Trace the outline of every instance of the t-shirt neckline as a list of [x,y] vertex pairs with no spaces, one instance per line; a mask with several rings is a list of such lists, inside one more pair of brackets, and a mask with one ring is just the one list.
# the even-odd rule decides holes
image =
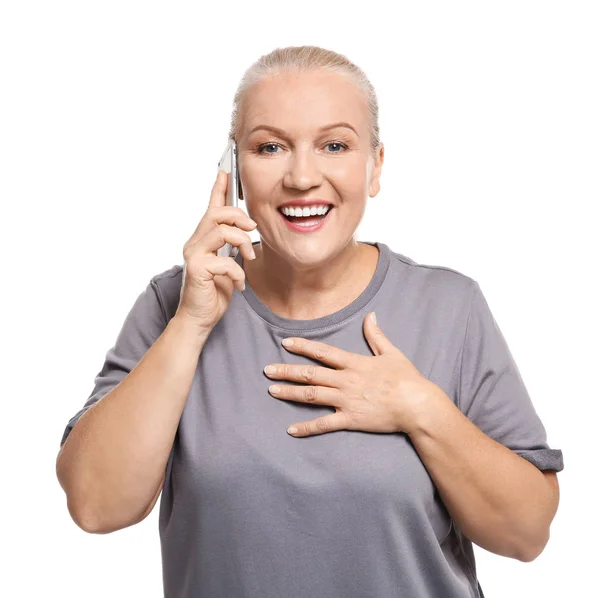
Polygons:
[[[377,247],[379,251],[379,256],[376,269],[368,285],[358,297],[347,306],[331,314],[310,320],[300,320],[284,318],[271,311],[258,297],[253,290],[250,284],[246,280],[246,288],[241,294],[251,308],[263,319],[275,327],[293,331],[312,331],[330,327],[339,323],[360,311],[380,290],[388,270],[390,262],[390,250],[386,243],[361,241],[363,243]],[[243,259],[239,250],[234,260],[243,268]]]

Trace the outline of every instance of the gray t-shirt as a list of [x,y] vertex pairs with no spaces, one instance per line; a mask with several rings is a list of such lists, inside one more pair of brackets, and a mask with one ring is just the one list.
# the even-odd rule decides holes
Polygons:
[[[454,525],[427,470],[406,434],[342,430],[298,439],[286,433],[287,426],[336,411],[333,407],[276,399],[267,392],[272,381],[262,371],[268,363],[325,364],[288,351],[280,343],[287,335],[315,339],[358,354],[373,355],[363,333],[364,316],[373,309],[384,333],[426,377],[441,387],[462,412],[484,432],[543,470],[563,470],[563,452],[548,447],[546,433],[501,332],[476,281],[448,267],[419,264],[375,241],[380,253],[375,274],[364,292],[344,309],[314,320],[292,320],[278,316],[259,300],[248,283],[244,292],[235,291],[229,308],[212,331],[202,351],[170,455],[160,505],[159,522],[165,598],[280,598],[288,596],[408,598],[469,598],[483,596],[477,578],[472,544]],[[83,407],[68,423],[61,445],[83,412],[118,384],[157,339],[178,307],[182,276],[181,264],[153,277],[131,309]],[[239,252],[235,259],[241,266],[244,260]]]

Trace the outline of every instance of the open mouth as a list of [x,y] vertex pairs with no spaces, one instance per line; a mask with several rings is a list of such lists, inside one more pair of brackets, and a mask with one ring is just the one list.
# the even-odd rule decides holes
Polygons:
[[327,211],[323,210],[318,210],[323,213],[310,214],[306,216],[298,216],[287,214],[287,215],[280,209],[278,210],[281,215],[283,221],[288,229],[296,233],[312,233],[323,229],[331,218],[331,213],[335,210],[331,205]]
[[320,206],[316,209],[312,209],[308,215],[296,215],[300,211],[292,209],[284,211],[284,208],[277,209],[288,222],[307,227],[315,226],[325,219],[329,213],[333,209],[333,205],[331,204],[325,206]]

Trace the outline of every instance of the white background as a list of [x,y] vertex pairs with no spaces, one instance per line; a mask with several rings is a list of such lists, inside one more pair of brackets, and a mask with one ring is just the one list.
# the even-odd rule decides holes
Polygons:
[[128,310],[153,275],[182,262],[182,247],[204,213],[227,137],[233,93],[245,69],[258,57],[280,46],[312,44],[341,52],[364,69],[378,91],[381,134],[386,150],[381,194],[370,200],[357,239],[378,240],[421,263],[452,267],[478,281],[505,336],[547,432],[550,447],[563,449],[565,468],[559,475],[561,499],[547,548],[533,563],[522,563],[475,548],[480,582],[487,598],[589,595],[597,585],[597,496],[592,489],[597,477],[598,359],[598,222],[600,147],[598,3],[541,1],[380,3],[318,2],[279,3],[103,2],[31,2],[4,1],[0,13],[0,168],[3,343],[2,375],[3,545],[6,550],[0,592],[4,596],[120,597],[163,596],[157,507],[143,523],[109,535],[87,535],[72,522],[54,470],[63,427],[84,403]]

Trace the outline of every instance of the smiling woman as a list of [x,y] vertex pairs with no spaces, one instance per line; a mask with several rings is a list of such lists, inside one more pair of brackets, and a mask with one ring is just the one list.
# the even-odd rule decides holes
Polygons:
[[[141,521],[152,509],[162,491],[159,520],[165,596],[324,597],[474,598],[483,596],[477,575],[472,543],[513,559],[531,560],[542,551],[559,501],[555,472],[563,469],[562,451],[552,449],[508,347],[477,281],[451,267],[420,264],[379,241],[357,242],[355,235],[369,199],[377,195],[383,161],[374,91],[363,72],[343,56],[319,47],[280,48],[261,58],[246,72],[235,98],[231,135],[237,142],[241,188],[253,224],[240,209],[225,205],[225,176],[218,175],[205,216],[184,248],[185,263],[155,275],[132,307],[84,405],[64,430],[57,470],[75,520],[86,530],[104,534]],[[226,241],[241,249],[234,258],[215,255]],[[261,240],[253,245],[247,233],[256,223]]]
[[[384,154],[377,123],[378,110],[374,90],[359,69],[349,70],[335,54],[319,54],[316,49],[299,52],[284,49],[270,57],[264,57],[246,74],[236,94],[230,135],[237,141],[240,179],[248,214],[257,222],[261,240],[256,249],[257,259],[245,271],[247,280],[265,303],[282,316],[293,318],[317,317],[333,304],[338,305],[362,292],[374,274],[378,253],[371,247],[356,241],[355,232],[365,212],[368,198],[377,195]],[[321,216],[316,209],[319,205],[332,207]],[[331,61],[328,67],[323,63],[324,59]],[[277,57],[277,67],[272,62]]]

